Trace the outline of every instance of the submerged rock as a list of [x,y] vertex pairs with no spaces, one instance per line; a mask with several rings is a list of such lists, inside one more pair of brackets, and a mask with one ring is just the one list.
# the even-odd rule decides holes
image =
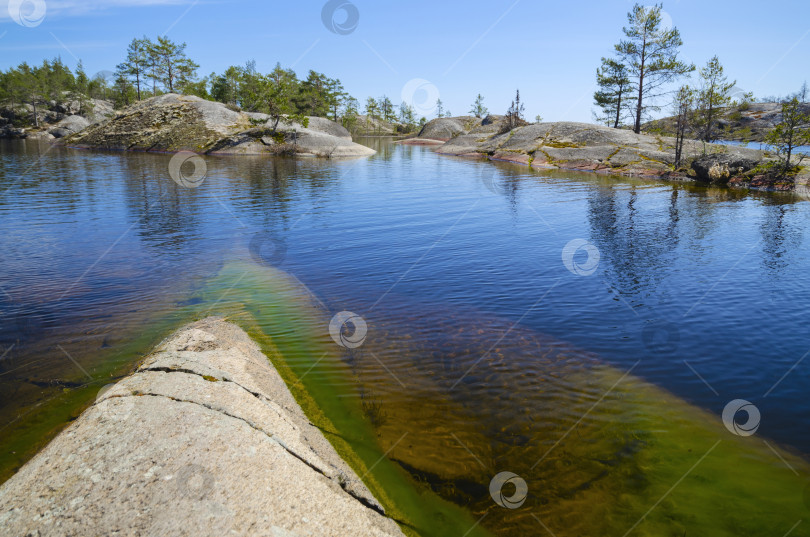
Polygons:
[[197,97],[167,94],[140,102],[125,109],[112,118],[68,138],[67,143],[72,146],[90,148],[169,152],[190,151],[201,153],[254,155],[259,154],[292,154],[327,157],[354,157],[373,155],[375,151],[352,141],[346,129],[324,118],[310,118],[308,128],[290,121],[277,124],[269,115],[236,111],[221,103],[209,101]]
[[179,330],[147,357],[137,372],[99,394],[96,402],[0,488],[0,522],[6,535],[187,535],[204,536],[241,535],[321,535],[402,536],[399,526],[386,516],[376,500],[316,427],[311,424],[268,359],[241,328],[212,317]]

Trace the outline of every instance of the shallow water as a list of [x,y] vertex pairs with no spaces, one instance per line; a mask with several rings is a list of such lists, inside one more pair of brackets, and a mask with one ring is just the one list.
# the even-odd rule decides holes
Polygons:
[[[91,152],[4,141],[0,147],[0,347],[0,445],[5,477],[37,446],[174,327],[203,314],[227,314],[269,338],[329,420],[355,432],[344,440],[367,468],[384,452],[387,459],[369,475],[419,532],[429,533],[436,519],[411,514],[439,497],[464,509],[441,529],[472,527],[506,535],[542,532],[544,525],[555,534],[782,535],[808,514],[806,490],[810,408],[805,399],[810,346],[807,225],[810,204],[795,196],[739,192],[526,168],[436,156],[430,149],[369,140],[380,153],[369,160],[331,161],[254,158],[205,158],[208,174],[200,189],[181,188],[167,174],[170,156]],[[281,269],[313,294],[309,335],[331,350],[325,355],[289,336],[261,274]],[[330,316],[347,309],[363,317],[369,330],[362,346],[344,350],[330,341],[328,326]],[[738,438],[723,427],[721,412],[732,399],[747,399],[762,412],[756,435]],[[528,495],[518,510],[498,506],[490,495],[490,481],[500,471],[511,471],[527,482]],[[592,273],[581,249],[566,269],[562,253],[573,239],[588,241],[600,254]],[[810,534],[800,523],[790,535]]]

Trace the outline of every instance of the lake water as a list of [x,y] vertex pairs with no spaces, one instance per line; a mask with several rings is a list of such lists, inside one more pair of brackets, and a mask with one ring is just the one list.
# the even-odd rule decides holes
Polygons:
[[[810,322],[810,202],[790,194],[755,193],[586,174],[540,171],[518,166],[443,157],[426,148],[367,139],[379,153],[370,159],[342,161],[204,157],[207,174],[199,188],[183,188],[169,176],[170,155],[92,152],[0,140],[0,459],[3,479],[92,400],[102,386],[115,381],[173,329],[197,316],[243,311],[291,362],[292,371],[334,421],[363,422],[371,434],[348,444],[386,455],[381,487],[400,479],[415,491],[404,512],[422,534],[567,535],[810,535],[810,451]],[[326,360],[288,342],[272,303],[278,294],[264,279],[281,276],[315,304],[308,327],[331,353]],[[338,346],[330,338],[329,321],[343,310],[360,316],[368,329],[349,322],[342,335],[361,344]],[[417,521],[418,502],[433,498],[462,513],[451,522],[440,513]],[[721,415],[730,401],[750,401],[761,417],[747,423],[745,410],[726,429]]]
[[[735,146],[743,147],[760,150],[770,151],[774,151],[774,147],[761,142],[743,142],[723,140],[718,140],[713,142],[715,144]],[[810,146],[800,146],[793,149],[794,153],[802,153],[810,155]]]

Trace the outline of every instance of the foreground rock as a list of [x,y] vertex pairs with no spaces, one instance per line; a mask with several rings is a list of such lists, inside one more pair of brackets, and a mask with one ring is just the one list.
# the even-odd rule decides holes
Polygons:
[[341,126],[322,118],[310,118],[308,128],[294,122],[280,123],[274,131],[275,121],[267,114],[249,113],[234,110],[221,103],[208,101],[197,97],[168,94],[146,100],[126,108],[113,118],[66,138],[66,143],[74,147],[162,152],[192,151],[197,153],[254,155],[265,154],[291,154],[326,157],[356,157],[373,155],[375,151],[352,141],[350,133]]
[[396,523],[385,517],[375,499],[315,427],[311,425],[264,354],[242,330],[219,319],[205,319],[180,330],[156,349],[136,372],[99,396],[99,400],[0,488],[0,526],[6,535],[192,535],[199,536],[248,535],[286,536],[297,535],[403,535]]
[[[506,132],[499,131],[494,134],[473,131],[455,137],[436,150],[442,154],[516,162],[538,168],[554,168],[606,173],[629,176],[652,177],[728,184],[732,186],[765,190],[791,190],[790,184],[804,183],[810,174],[806,168],[796,177],[789,179],[769,179],[756,171],[777,160],[775,156],[765,151],[721,145],[705,144],[705,151],[711,158],[702,165],[700,159],[704,152],[704,144],[690,140],[684,146],[684,166],[675,169],[675,139],[666,137],[636,134],[631,131],[583,123],[559,122],[533,124]],[[697,160],[694,170],[687,166]]]

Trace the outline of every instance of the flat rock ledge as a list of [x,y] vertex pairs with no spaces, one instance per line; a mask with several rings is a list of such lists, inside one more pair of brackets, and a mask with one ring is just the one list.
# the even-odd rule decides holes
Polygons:
[[267,358],[243,330],[216,317],[188,324],[157,347],[136,372],[100,394],[96,402],[0,488],[0,534],[21,536],[104,535],[193,535],[197,536],[260,535],[279,537],[320,535],[403,536],[397,524],[385,516],[381,506],[320,432],[310,423]]

